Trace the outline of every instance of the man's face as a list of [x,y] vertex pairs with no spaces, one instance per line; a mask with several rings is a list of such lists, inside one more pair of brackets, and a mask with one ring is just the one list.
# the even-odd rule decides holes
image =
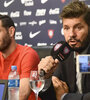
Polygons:
[[2,25],[2,21],[0,21],[0,51],[2,51],[2,52],[6,50],[9,46],[11,42],[11,39],[9,33],[9,29],[4,28]]
[[68,42],[69,45],[75,50],[80,50],[80,49],[85,47],[86,44],[87,46],[88,39],[89,27],[88,26],[83,19],[82,15],[81,17],[77,18],[63,18],[63,29],[64,35],[66,42]]

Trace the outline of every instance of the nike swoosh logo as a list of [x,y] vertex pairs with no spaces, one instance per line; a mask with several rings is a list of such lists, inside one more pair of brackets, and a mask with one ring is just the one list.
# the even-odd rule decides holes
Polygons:
[[31,39],[32,38],[33,38],[41,32],[42,31],[38,31],[32,34],[32,33],[31,31],[29,35]]
[[4,3],[4,7],[7,7],[11,5],[14,1],[15,0],[12,0],[8,2],[6,0]]

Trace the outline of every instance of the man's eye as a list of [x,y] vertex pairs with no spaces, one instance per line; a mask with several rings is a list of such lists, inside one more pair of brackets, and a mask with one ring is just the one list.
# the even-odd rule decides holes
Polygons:
[[84,27],[82,26],[78,26],[77,29],[80,30]]
[[81,27],[76,27],[79,29],[81,29]]
[[68,30],[70,28],[66,27],[65,26],[64,30]]

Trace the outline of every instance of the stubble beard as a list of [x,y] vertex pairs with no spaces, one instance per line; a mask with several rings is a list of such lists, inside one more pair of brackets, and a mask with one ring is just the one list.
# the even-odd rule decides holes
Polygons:
[[[90,30],[87,36],[84,40],[83,42],[82,42],[78,40],[76,41],[82,45],[79,47],[75,47],[77,46],[73,45],[70,47],[74,50],[72,51],[75,51],[79,53],[83,52],[88,46],[90,43]],[[69,41],[67,41],[68,43],[69,45]]]
[[9,33],[7,33],[7,34],[2,40],[2,42],[0,46],[0,51],[2,52],[6,51],[9,47],[11,43],[11,39],[9,35]]

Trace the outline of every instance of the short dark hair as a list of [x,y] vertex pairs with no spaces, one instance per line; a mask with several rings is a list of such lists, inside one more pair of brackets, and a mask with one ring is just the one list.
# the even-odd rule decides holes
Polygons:
[[75,1],[73,1],[68,4],[69,5],[64,6],[64,7],[60,15],[60,18],[63,18],[61,19],[66,18],[77,18],[81,16],[83,16],[84,19],[88,26],[90,26],[90,9],[84,2],[77,0]]
[[2,22],[2,26],[6,28],[8,28],[12,26],[15,28],[15,26],[13,20],[7,15],[1,15],[0,13],[0,19]]

